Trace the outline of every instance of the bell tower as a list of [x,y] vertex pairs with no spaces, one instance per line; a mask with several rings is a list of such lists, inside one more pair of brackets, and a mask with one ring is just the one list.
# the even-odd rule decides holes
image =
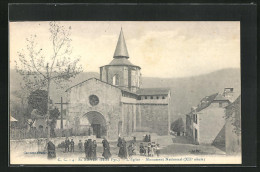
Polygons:
[[122,28],[121,29],[116,47],[114,54],[113,59],[108,65],[102,66],[100,68],[100,80],[116,86],[129,91],[136,92],[140,87],[140,80],[141,78],[140,67],[132,64],[129,60],[129,56]]

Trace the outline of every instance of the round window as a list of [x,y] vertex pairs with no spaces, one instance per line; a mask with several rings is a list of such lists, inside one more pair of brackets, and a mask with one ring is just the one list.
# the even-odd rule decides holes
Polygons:
[[94,106],[98,104],[99,102],[99,98],[95,95],[90,95],[89,97],[89,101],[90,105]]

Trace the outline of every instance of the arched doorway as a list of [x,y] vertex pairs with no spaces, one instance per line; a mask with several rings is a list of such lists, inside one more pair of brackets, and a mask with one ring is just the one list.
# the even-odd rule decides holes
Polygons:
[[101,136],[106,136],[107,130],[106,125],[106,121],[103,115],[100,113],[96,111],[91,111],[87,113],[83,116],[83,117],[87,118],[89,123],[91,126],[93,130],[93,135],[96,135],[97,138],[101,138]]

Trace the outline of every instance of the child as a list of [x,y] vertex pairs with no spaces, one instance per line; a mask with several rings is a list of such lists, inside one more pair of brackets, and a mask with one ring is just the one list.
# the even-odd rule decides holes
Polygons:
[[80,152],[82,152],[83,143],[82,143],[80,139],[78,145]]
[[157,144],[155,148],[157,156],[158,157],[159,157],[160,151],[159,144]]
[[147,155],[150,156],[151,156],[151,143],[148,143],[148,148],[147,146],[148,150]]
[[151,153],[150,153],[152,157],[154,156],[155,146],[155,142],[152,142],[151,147]]

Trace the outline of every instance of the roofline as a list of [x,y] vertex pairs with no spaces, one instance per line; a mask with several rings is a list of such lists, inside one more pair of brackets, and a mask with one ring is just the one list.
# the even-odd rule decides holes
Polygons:
[[91,78],[90,78],[75,85],[65,90],[65,92],[66,92],[71,89],[77,86],[90,80],[95,79],[103,83],[107,84],[116,88],[124,92],[129,92],[127,93],[133,94],[137,96],[146,96],[161,95],[168,95],[170,91],[170,89],[166,88],[168,89],[168,93],[166,94],[155,94],[149,95],[139,94],[126,90],[122,89],[117,86],[115,86],[106,82],[103,81],[97,78],[93,77]]
[[127,66],[136,67],[140,69],[141,69],[141,67],[134,65],[129,65],[123,64],[125,65],[105,65],[98,67],[100,68],[108,66]]
[[73,86],[69,88],[64,92],[66,92],[72,88],[73,88],[81,84],[90,80],[95,79],[101,82],[116,88],[122,91],[123,91],[133,94],[137,95],[138,94],[125,90],[113,85],[103,81],[97,78],[93,77],[91,78],[90,78]]
[[107,84],[116,88],[120,89],[121,91],[121,89],[113,85],[106,82],[100,80],[100,79],[93,77],[91,78],[90,78],[75,85],[69,88],[64,92],[66,92],[72,88],[77,86],[81,84],[90,80],[95,79],[99,81]]

